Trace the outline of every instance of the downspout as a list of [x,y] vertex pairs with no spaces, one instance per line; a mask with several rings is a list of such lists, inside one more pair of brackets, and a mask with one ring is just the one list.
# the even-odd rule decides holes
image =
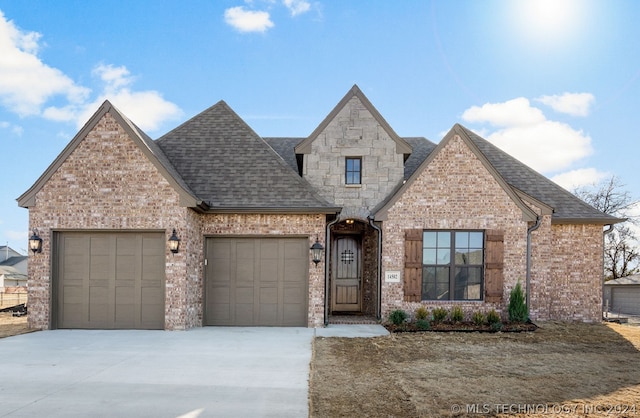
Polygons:
[[[606,244],[605,240],[607,235],[614,231],[614,224],[610,224],[606,226],[609,227],[603,231],[603,240],[602,263],[602,283],[601,288],[602,286],[601,292],[603,300],[603,306],[605,301],[604,300],[605,290],[604,286],[606,277],[605,276],[604,266],[605,260],[605,250]],[[607,311],[607,315],[608,317],[608,313]],[[603,309],[603,307],[600,308]]]
[[325,248],[326,246],[325,255],[325,273],[324,296],[324,325],[327,326],[329,322],[328,314],[329,310],[329,295],[330,259],[331,253],[330,249],[331,247],[330,228],[340,220],[338,214],[335,219],[326,225],[325,238]]
[[537,216],[535,224],[531,227],[527,229],[527,236],[526,259],[526,305],[529,310],[529,312],[531,308],[530,303],[530,297],[531,267],[531,234],[540,227],[542,220],[542,216]]
[[374,224],[374,218],[369,216],[368,218],[370,226],[375,229],[378,233],[378,246],[377,269],[377,284],[376,319],[381,321],[381,304],[382,296],[381,298],[382,282],[381,266],[382,252],[382,231],[379,227]]

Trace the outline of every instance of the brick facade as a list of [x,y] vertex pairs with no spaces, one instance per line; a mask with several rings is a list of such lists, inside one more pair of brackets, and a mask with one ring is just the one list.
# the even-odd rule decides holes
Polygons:
[[[400,194],[386,201],[404,179],[404,158],[389,130],[358,96],[354,94],[313,139],[309,153],[304,154],[303,177],[328,201],[343,209],[327,238],[325,232],[328,220],[325,214],[223,214],[203,213],[184,206],[184,196],[143,150],[144,146],[132,139],[120,120],[107,112],[93,126],[38,189],[29,207],[29,224],[43,239],[43,253],[29,254],[29,323],[31,328],[48,329],[51,325],[52,243],[58,231],[163,231],[167,240],[175,227],[181,239],[181,250],[177,255],[165,250],[165,329],[176,330],[201,326],[203,322],[204,252],[206,237],[233,236],[308,237],[310,248],[317,236],[324,245],[341,233],[352,233],[362,238],[362,314],[386,318],[390,311],[400,308],[412,313],[422,303],[429,308],[459,305],[468,313],[495,309],[505,314],[510,291],[518,281],[526,282],[527,230],[534,225],[535,214],[541,217],[540,225],[531,235],[530,316],[536,320],[598,321],[601,315],[603,238],[601,225],[553,223],[549,208],[538,208],[531,202],[524,203],[464,138],[455,133],[450,134],[402,189]],[[405,231],[414,229],[473,230],[496,230],[504,234],[504,279],[501,302],[469,301],[438,301],[406,302],[402,282],[385,282],[385,271],[404,271]],[[308,302],[308,327],[323,326],[326,305],[331,306],[331,293],[325,293],[325,279],[331,290],[331,264],[325,270],[325,260],[332,260],[328,253],[316,268],[309,255]],[[345,186],[345,158],[349,156],[362,158],[362,185]],[[382,230],[382,245],[380,250],[377,230],[369,225],[369,214],[384,201],[384,213],[374,224]],[[345,219],[355,219],[355,223],[346,224]]]
[[[309,236],[309,248],[318,236],[324,242],[325,215],[205,215],[180,206],[179,195],[112,116],[108,112],[76,147],[36,195],[36,204],[29,208],[29,226],[36,229],[43,240],[43,253],[29,254],[29,324],[31,328],[49,329],[51,325],[51,261],[53,232],[74,230],[101,231],[129,231],[142,230],[165,231],[167,241],[175,227],[181,239],[181,250],[175,255],[166,248],[165,281],[165,329],[176,330],[201,326],[203,315],[203,252],[205,235],[258,235]],[[309,260],[309,303],[308,326],[321,326],[324,314],[324,262],[316,266]]]

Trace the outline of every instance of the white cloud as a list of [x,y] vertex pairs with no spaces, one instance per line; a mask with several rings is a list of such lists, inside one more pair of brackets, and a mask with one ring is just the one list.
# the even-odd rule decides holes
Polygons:
[[7,230],[4,232],[6,236],[8,239],[16,241],[22,240],[26,243],[27,239],[29,235],[28,231],[24,230],[24,231]]
[[550,179],[567,190],[571,191],[581,187],[588,186],[594,184],[596,184],[610,175],[610,173],[602,172],[594,168],[586,168],[582,169],[577,169],[554,176]]
[[589,93],[565,93],[561,95],[543,96],[535,100],[550,107],[557,112],[568,114],[574,116],[586,117],[590,112],[590,108],[595,102],[595,97]]
[[263,11],[259,11],[245,10],[243,6],[238,6],[226,9],[224,14],[225,22],[240,32],[264,32],[275,25],[271,20],[269,12]]
[[71,102],[76,103],[82,102],[89,94],[90,90],[77,84],[59,70],[44,64],[37,55],[41,33],[21,31],[13,22],[6,19],[4,15],[0,10],[0,102],[8,109],[21,116],[36,115],[40,113],[42,105],[53,97],[62,96]]
[[529,100],[525,98],[517,98],[503,103],[487,103],[480,107],[474,106],[468,109],[463,113],[462,117],[465,121],[472,122],[486,122],[495,126],[504,126],[529,125],[543,122],[545,118],[541,110],[530,106]]
[[296,16],[305,13],[309,11],[311,7],[310,3],[304,0],[283,0],[283,4],[290,10],[291,16]]
[[134,79],[130,74],[127,68],[123,66],[117,67],[101,64],[94,68],[93,74],[101,79],[104,84],[103,92],[93,101],[84,105],[78,110],[63,108],[50,108],[52,117],[57,114],[62,117],[66,115],[73,115],[79,129],[89,119],[104,100],[108,100],[129,118],[133,122],[143,130],[152,131],[159,129],[164,122],[179,118],[182,114],[181,109],[173,103],[165,100],[159,92],[151,90],[147,91],[133,91],[129,88]]
[[0,129],[8,129],[17,136],[21,136],[24,130],[22,126],[16,125],[6,121],[0,121]]
[[541,110],[531,106],[529,101],[523,97],[501,103],[489,103],[479,107],[475,106],[465,111],[462,116],[464,121],[478,123],[487,123],[499,128],[489,133],[485,138],[516,158],[540,172],[555,172],[568,169],[574,163],[592,154],[591,138],[581,130],[577,130],[566,124],[557,121],[547,120]]
[[[162,98],[158,91],[138,91],[132,90],[134,78],[126,67],[100,64],[93,69],[93,75],[99,78],[103,87],[94,99],[90,99],[91,89],[77,84],[62,72],[43,63],[37,56],[41,33],[20,31],[12,21],[8,21],[0,10],[0,103],[11,111],[21,116],[39,115],[47,119],[59,122],[75,122],[80,128],[106,98],[108,99],[144,130],[157,130],[163,122],[179,117],[183,113],[176,105]],[[22,135],[22,127],[16,125],[6,126],[3,123],[0,127],[10,128],[17,135]],[[59,100],[61,104],[46,106],[47,103],[62,96],[67,101]]]

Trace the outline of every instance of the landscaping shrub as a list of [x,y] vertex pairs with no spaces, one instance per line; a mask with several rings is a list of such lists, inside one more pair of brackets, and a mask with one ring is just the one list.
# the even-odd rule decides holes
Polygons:
[[472,316],[472,321],[476,326],[480,326],[484,324],[486,320],[485,315],[481,312],[474,312]]
[[392,311],[389,315],[389,321],[395,325],[400,325],[405,322],[408,317],[408,314],[403,310],[399,309]]
[[427,320],[429,317],[429,312],[427,308],[423,305],[421,305],[421,306],[417,308],[415,312],[415,316],[417,321],[422,320]]
[[511,291],[509,301],[508,311],[509,315],[509,320],[513,322],[523,323],[528,321],[528,308],[525,301],[525,296],[521,285],[519,281],[516,285]]
[[502,322],[498,321],[491,324],[491,330],[496,331],[501,331],[503,326]]
[[448,316],[448,312],[445,308],[441,307],[437,308],[434,308],[432,312],[433,316],[433,320],[436,324],[437,323],[444,321],[447,317]]
[[464,314],[462,308],[459,306],[454,306],[451,311],[451,320],[454,322],[462,322],[464,319]]
[[421,330],[429,330],[431,325],[428,319],[418,319],[416,322],[416,327]]
[[487,322],[491,325],[498,323],[500,323],[501,319],[500,315],[494,310],[496,309],[493,309],[487,314],[486,318]]

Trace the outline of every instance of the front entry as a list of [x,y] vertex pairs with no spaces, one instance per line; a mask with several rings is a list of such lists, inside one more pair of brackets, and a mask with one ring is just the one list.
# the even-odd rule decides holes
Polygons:
[[332,264],[332,312],[360,312],[362,309],[362,279],[361,246],[362,240],[359,235],[338,235],[335,239]]

